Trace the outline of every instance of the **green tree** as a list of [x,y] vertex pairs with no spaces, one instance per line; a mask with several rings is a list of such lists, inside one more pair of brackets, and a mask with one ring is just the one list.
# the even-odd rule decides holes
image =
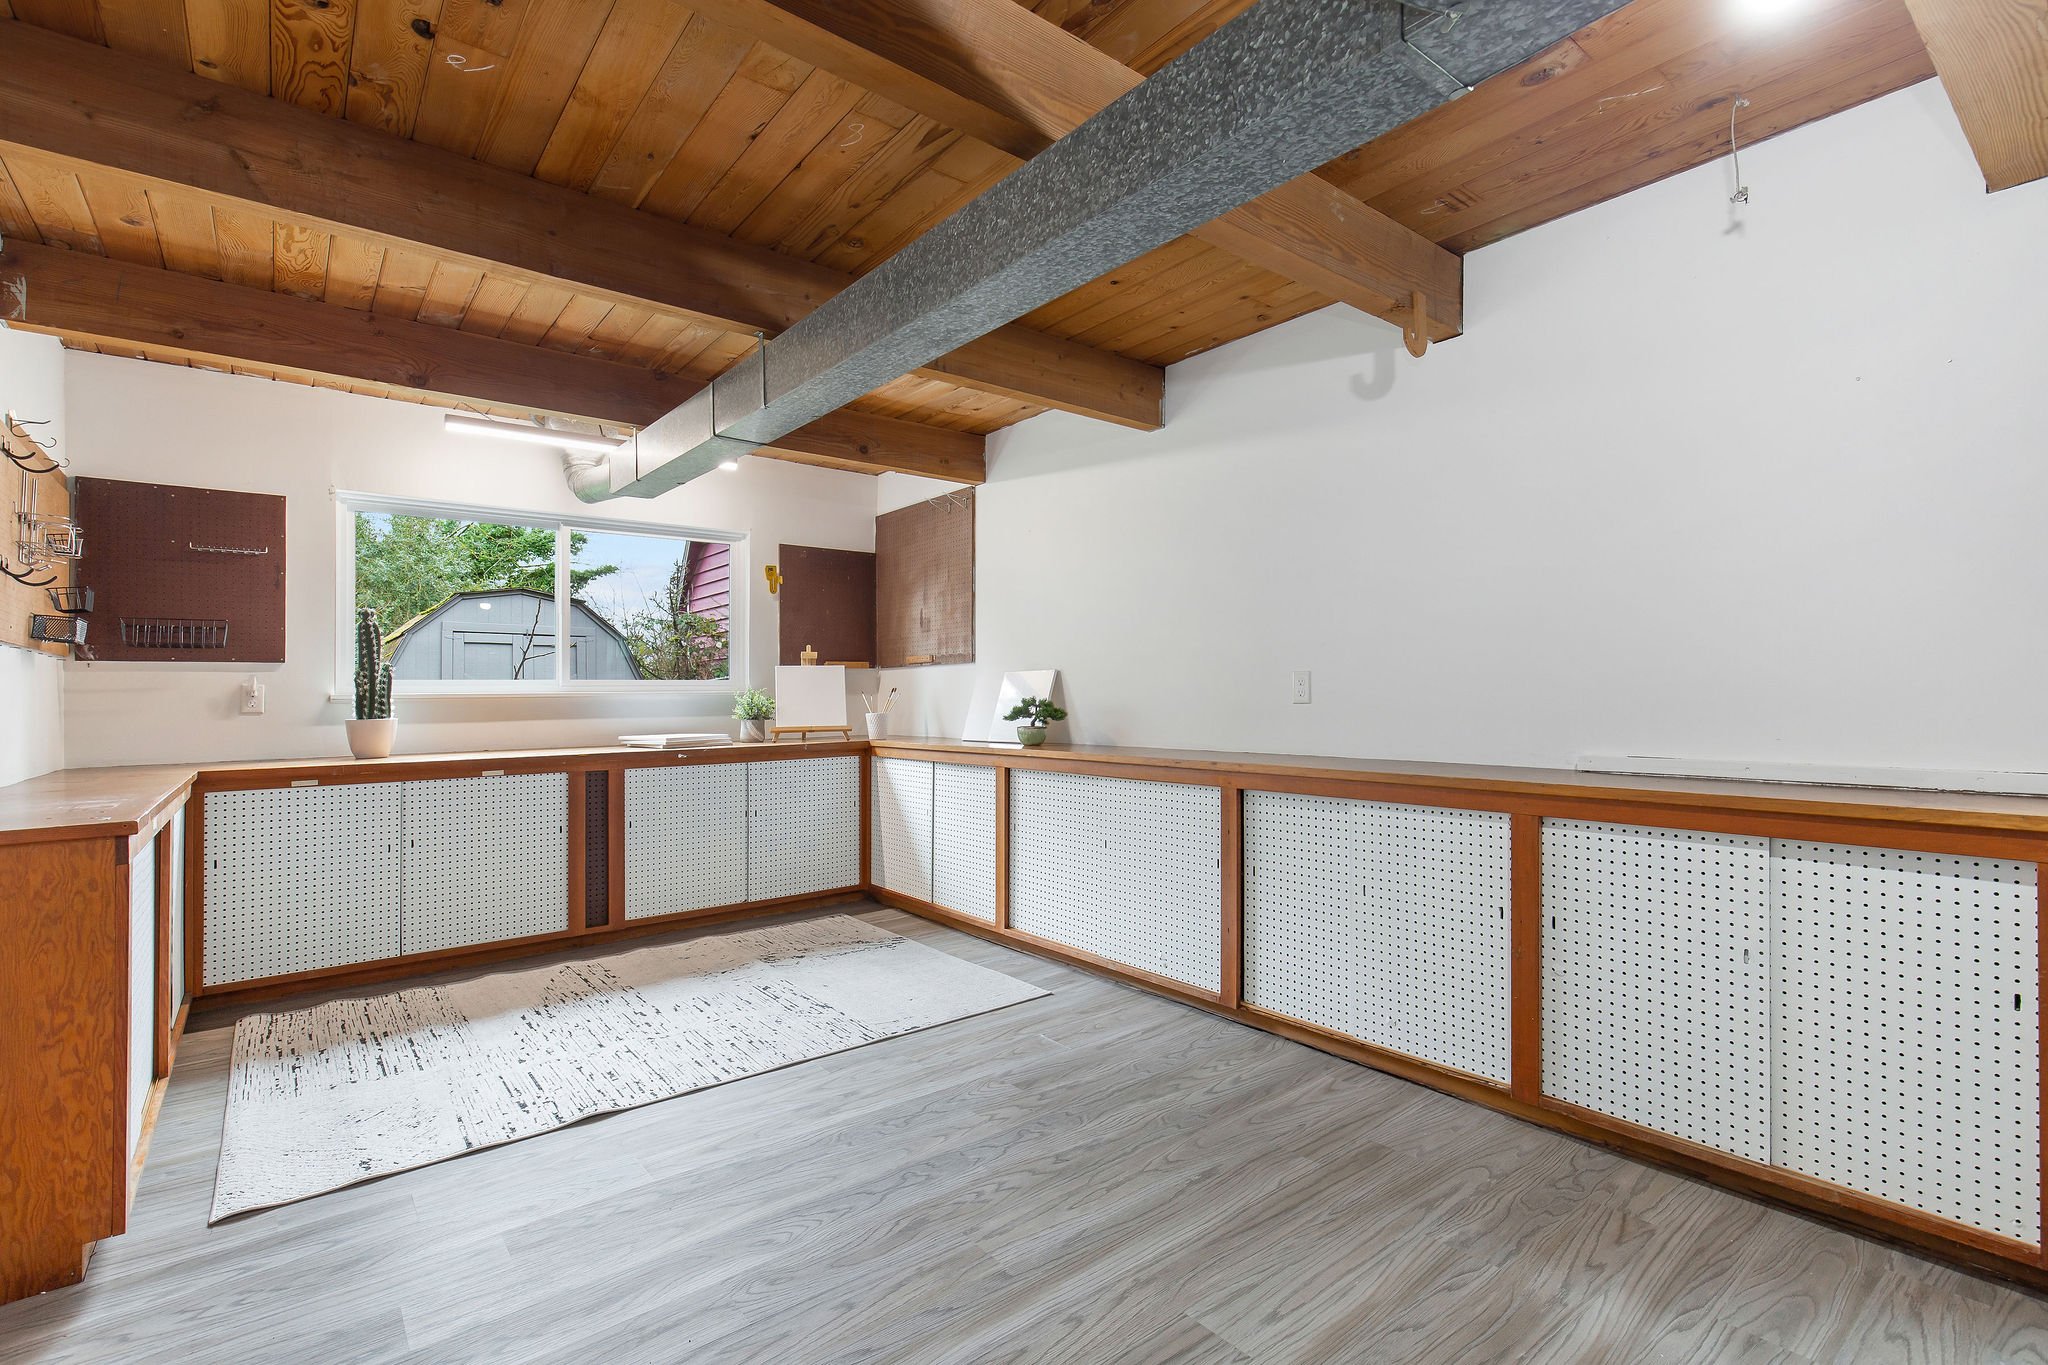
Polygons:
[[[555,531],[463,521],[454,519],[358,514],[356,518],[356,605],[375,607],[388,633],[459,592],[526,589],[553,596],[555,579]],[[579,595],[593,582],[617,572],[616,565],[574,566],[588,538],[581,533],[571,532],[571,595]]]
[[725,627],[717,619],[689,611],[685,581],[686,562],[677,562],[662,592],[646,608],[628,615],[620,630],[643,677],[667,680],[707,680],[729,678],[729,643]]

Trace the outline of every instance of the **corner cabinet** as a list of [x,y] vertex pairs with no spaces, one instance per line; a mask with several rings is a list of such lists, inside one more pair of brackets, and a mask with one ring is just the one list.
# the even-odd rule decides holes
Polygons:
[[0,1304],[78,1281],[96,1242],[124,1231],[136,1177],[175,1040],[177,996],[166,979],[178,951],[176,878],[170,872],[190,777],[139,768],[82,780],[61,772],[14,785],[14,820],[0,825],[0,904],[7,914],[7,948],[0,952],[0,995],[8,1018],[0,1039],[0,1104]]

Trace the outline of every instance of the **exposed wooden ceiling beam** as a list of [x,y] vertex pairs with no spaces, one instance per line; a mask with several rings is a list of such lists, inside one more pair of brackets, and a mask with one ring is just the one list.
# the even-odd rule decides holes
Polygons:
[[[1025,161],[1139,85],[1144,77],[1013,0],[693,0],[693,9],[971,135]],[[1417,289],[1427,295],[1434,336],[1456,336],[1462,325],[1462,266],[1459,258],[1314,175],[1299,178],[1197,230],[1194,235],[1244,260],[1380,317],[1399,321]]]
[[[65,249],[9,240],[0,251],[0,281],[23,283],[26,303],[8,325],[72,338],[156,348],[559,415],[639,426],[655,420],[701,386],[645,368],[352,309]],[[762,454],[867,473],[904,472],[974,484],[984,480],[982,436],[843,410],[780,439]]]
[[[853,282],[847,274],[231,87],[15,21],[0,21],[0,137],[12,144],[97,166],[145,182],[172,182],[318,226],[370,233],[386,241],[425,245],[481,268],[562,284],[596,297],[680,311],[724,330],[779,332]],[[921,373],[955,384],[1142,429],[1160,426],[1161,369],[1019,326],[955,351]]]
[[1905,0],[1992,193],[2048,176],[2048,0]]

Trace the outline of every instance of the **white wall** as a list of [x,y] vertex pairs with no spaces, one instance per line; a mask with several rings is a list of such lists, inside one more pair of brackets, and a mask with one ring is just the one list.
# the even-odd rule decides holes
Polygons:
[[[0,644],[0,785],[7,785],[65,765],[62,696],[63,663],[58,656]],[[52,425],[28,428],[44,439],[56,437],[58,456],[70,454],[69,434],[65,424],[63,353],[56,339],[12,330],[0,330],[0,410],[13,411],[22,418],[46,420]],[[0,478],[5,478],[9,496],[0,500],[0,513],[13,508],[20,477],[13,466],[0,461]],[[12,551],[15,528],[10,522],[0,526],[0,551],[19,568]]]
[[[542,513],[585,512],[563,483],[559,453],[549,448],[445,435],[438,409],[261,380],[80,353],[66,353],[72,441],[79,471],[93,476],[278,494],[288,497],[287,663],[279,667],[70,663],[65,670],[67,757],[72,766],[345,754],[346,700],[333,700],[336,547],[333,490],[456,501]],[[766,687],[776,657],[775,617],[759,566],[772,561],[781,542],[870,551],[874,539],[871,478],[752,458],[737,471],[716,473],[656,500],[621,499],[591,511],[608,518],[746,532],[747,663],[753,679]],[[730,692],[687,699],[626,697],[400,698],[395,705],[402,753],[598,744],[640,729],[729,729]],[[241,682],[253,672],[267,685],[266,715],[246,718],[237,712]]]
[[[1726,168],[1706,166],[1469,256],[1466,336],[1411,360],[1390,327],[1337,307],[1173,368],[1164,430],[1146,435],[1048,414],[999,435],[979,500],[977,666],[895,671],[900,729],[957,734],[971,695],[1005,668],[1059,667],[1074,741],[1568,766],[1590,753],[1961,769],[2048,769],[2048,522],[2048,182],[1989,197],[1939,86],[1930,82],[1744,152],[1753,202],[1731,227]],[[1314,703],[1290,705],[1290,670],[1313,669]],[[885,480],[884,508],[926,490]]]

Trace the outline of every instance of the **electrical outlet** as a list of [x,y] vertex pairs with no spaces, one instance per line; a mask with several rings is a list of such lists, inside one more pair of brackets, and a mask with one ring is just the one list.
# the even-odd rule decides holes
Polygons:
[[242,687],[241,694],[240,715],[263,715],[265,707],[265,686],[254,678],[250,678]]
[[1312,699],[1311,690],[1311,672],[1307,670],[1294,670],[1292,677],[1292,703],[1299,705],[1310,704]]

